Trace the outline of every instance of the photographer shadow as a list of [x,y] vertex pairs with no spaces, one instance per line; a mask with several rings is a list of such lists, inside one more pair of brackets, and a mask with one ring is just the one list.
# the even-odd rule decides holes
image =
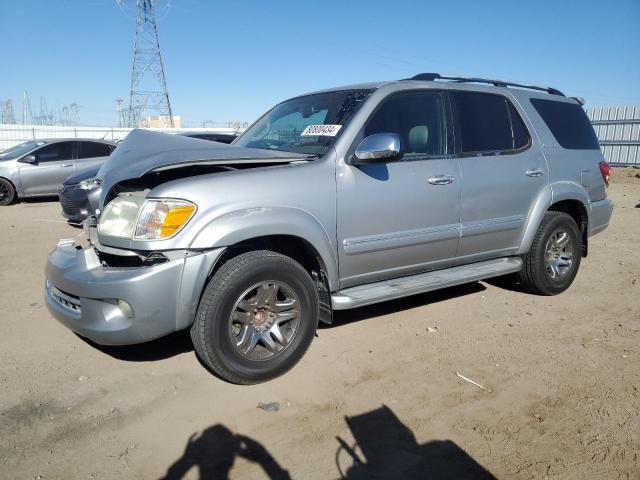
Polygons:
[[[354,444],[350,445],[340,437],[336,437],[339,446],[335,454],[335,462],[340,478],[344,480],[386,479],[463,480],[495,480],[494,476],[451,440],[435,441],[419,444],[411,430],[401,422],[391,409],[384,405],[377,409],[363,414],[344,418],[355,440]],[[291,476],[260,443],[246,436],[234,433],[221,423],[205,429],[201,434],[193,434],[188,440],[183,453],[168,469],[162,480],[179,480],[185,478],[192,469],[196,467],[199,480],[227,480],[237,458],[243,458],[259,466],[267,478],[274,480],[290,480]]]
[[227,480],[236,458],[241,457],[257,464],[261,467],[268,478],[274,480],[285,480],[291,478],[287,471],[283,469],[265,448],[258,442],[248,437],[231,432],[226,426],[219,424],[208,428],[199,435],[194,433],[189,439],[182,456],[169,467],[163,479],[168,480],[178,480],[183,478],[192,467],[197,467],[200,480]]

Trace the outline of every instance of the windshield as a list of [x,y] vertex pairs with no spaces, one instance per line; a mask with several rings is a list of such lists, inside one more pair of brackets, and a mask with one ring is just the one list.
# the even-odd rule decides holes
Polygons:
[[303,96],[286,101],[278,105],[262,117],[236,140],[233,144],[244,147],[266,149],[313,155],[323,155],[335,141],[341,129],[371,93],[371,90],[347,90]]
[[28,141],[15,146],[1,152],[0,153],[0,161],[5,160],[13,159],[21,156],[35,149],[36,148],[46,144],[46,142],[42,141]]

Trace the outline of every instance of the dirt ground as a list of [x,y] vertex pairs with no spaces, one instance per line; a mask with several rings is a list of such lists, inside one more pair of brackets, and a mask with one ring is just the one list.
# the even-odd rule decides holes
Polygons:
[[[335,326],[321,328],[307,355],[289,374],[269,383],[248,387],[233,386],[212,376],[197,360],[185,332],[149,344],[123,348],[97,348],[79,338],[52,319],[43,304],[43,269],[46,256],[59,239],[81,233],[62,222],[56,201],[30,201],[0,209],[0,460],[1,479],[255,478],[333,479],[338,478],[534,478],[593,479],[640,478],[640,177],[640,169],[615,169],[610,195],[616,205],[611,227],[590,240],[590,253],[570,291],[556,297],[538,297],[505,288],[500,282],[471,284],[336,315]],[[257,408],[259,402],[279,402],[278,412]],[[487,387],[485,391],[457,377],[457,372]]]

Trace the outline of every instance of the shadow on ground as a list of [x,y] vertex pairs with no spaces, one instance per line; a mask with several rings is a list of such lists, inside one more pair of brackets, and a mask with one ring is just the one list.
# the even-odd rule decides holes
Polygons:
[[199,434],[195,433],[188,440],[182,456],[169,467],[163,479],[168,480],[176,480],[184,478],[188,471],[194,467],[197,469],[201,480],[221,480],[228,479],[236,457],[241,457],[260,466],[269,479],[291,479],[289,475],[260,443],[246,436],[235,434],[224,425],[218,424],[208,428]]
[[384,405],[377,409],[360,415],[344,418],[355,440],[354,444],[350,445],[340,437],[336,437],[339,445],[335,455],[335,460],[340,478],[349,480],[370,479],[428,479],[432,480],[455,479],[496,479],[461,448],[451,441],[433,441],[420,445],[417,441],[412,431],[402,423],[390,408]]
[[[452,441],[434,441],[419,445],[411,429],[403,424],[389,407],[383,406],[377,409],[360,415],[344,418],[356,442],[350,445],[340,437],[336,437],[338,447],[334,456],[338,477],[345,480],[374,479],[424,479],[433,480],[456,479],[495,479],[495,477]],[[228,478],[237,457],[243,458],[260,466],[269,479],[291,479],[288,471],[258,442],[248,437],[234,433],[225,426],[218,424],[191,436],[188,440],[183,453],[168,469],[163,480],[182,480],[193,467],[197,469],[200,480],[224,480]],[[276,452],[282,456],[284,452]]]
[[19,198],[14,201],[12,205],[23,204],[45,203],[50,202],[58,202],[60,198],[56,195],[36,197]]
[[517,274],[513,274],[509,275],[505,275],[497,277],[484,280],[484,282],[496,287],[506,290],[520,293],[531,294],[530,292],[526,292],[520,285],[517,280]]
[[417,307],[449,300],[454,298],[481,292],[487,289],[485,286],[476,282],[411,296],[354,309],[334,312],[334,321],[332,325],[321,325],[326,328],[335,328],[347,324],[371,318],[395,313],[415,308]]
[[193,347],[188,329],[176,332],[156,340],[140,344],[121,346],[110,346],[100,345],[86,338],[79,336],[82,340],[98,350],[116,359],[133,362],[142,362],[155,361],[169,358],[187,352],[193,351]]
[[[485,286],[479,283],[473,283],[464,285],[381,303],[352,310],[334,312],[334,323],[330,325],[320,324],[321,328],[336,328],[354,322],[411,309],[420,306],[448,300],[457,297],[480,292],[486,290]],[[155,361],[165,359],[194,350],[190,337],[188,329],[176,332],[156,340],[140,344],[123,346],[108,346],[100,345],[84,337],[79,337],[84,341],[101,352],[123,361],[138,362]]]

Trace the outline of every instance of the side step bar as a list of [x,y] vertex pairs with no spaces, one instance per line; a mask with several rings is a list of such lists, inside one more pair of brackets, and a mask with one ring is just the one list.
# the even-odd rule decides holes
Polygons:
[[342,310],[365,306],[376,303],[453,286],[477,281],[520,271],[522,267],[522,260],[518,257],[508,257],[444,269],[400,278],[396,278],[380,282],[348,288],[335,293],[331,297],[333,310]]

